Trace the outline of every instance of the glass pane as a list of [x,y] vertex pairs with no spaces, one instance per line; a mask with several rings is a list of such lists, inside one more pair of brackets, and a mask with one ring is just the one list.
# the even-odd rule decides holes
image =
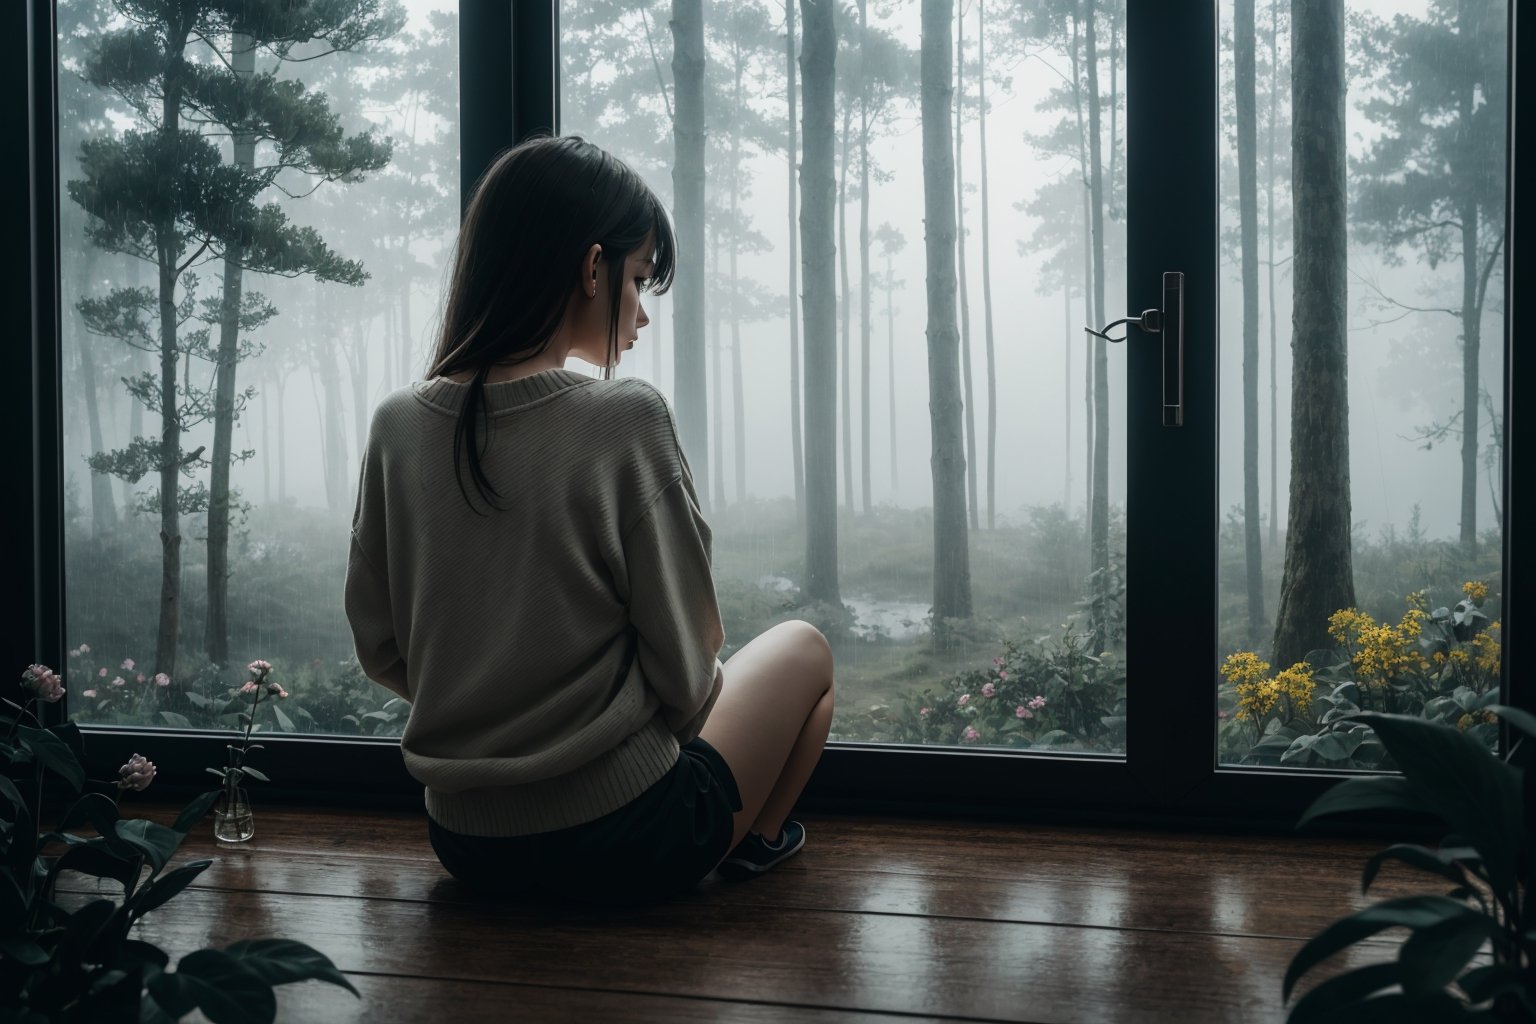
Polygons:
[[[407,707],[358,671],[341,599],[361,446],[375,401],[421,374],[426,327],[458,220],[457,4],[451,0],[409,2],[402,17],[312,12],[302,26],[254,37],[221,24],[214,4],[174,51],[182,64],[129,59],[131,45],[163,47],[175,34],[100,0],[59,0],[59,22],[68,698],[75,721],[211,728],[239,727],[231,702],[254,660],[268,661],[287,698],[263,691],[253,729],[399,736]],[[181,96],[168,124],[161,103],[164,95]],[[180,436],[165,455],[168,428]]]
[[[1460,728],[1494,748],[1494,716],[1475,705],[1499,681],[1502,533],[1503,296],[1507,91],[1505,3],[1393,0],[1340,4],[1343,39],[1330,50],[1327,27],[1274,0],[1226,0],[1223,7],[1221,218],[1223,257],[1219,498],[1222,510],[1217,724],[1222,763],[1373,769],[1394,767],[1362,724],[1323,722],[1337,708],[1415,714]],[[1347,74],[1328,75],[1327,53],[1341,54]]]
[[[591,139],[639,170],[671,210],[680,168],[673,118],[690,108],[679,87],[700,93],[703,136],[704,250],[680,253],[706,276],[703,337],[680,337],[675,312],[680,290],[644,300],[651,322],[617,371],[651,380],[680,408],[693,399],[673,389],[678,349],[706,362],[706,449],[687,451],[714,535],[714,574],[727,636],[723,660],[777,621],[810,620],[833,642],[839,697],[831,739],[1112,754],[1124,753],[1124,363],[1121,351],[1093,347],[1082,328],[1124,316],[1124,4],[1024,6],[972,0],[950,6],[951,45],[961,52],[950,131],[964,244],[956,258],[960,384],[946,390],[930,376],[923,185],[943,170],[923,154],[920,4],[837,4],[833,157],[836,327],[829,337],[805,333],[799,228],[806,68],[797,60],[807,32],[798,0],[713,2],[703,6],[703,85],[674,75],[674,34],[688,31],[687,3],[561,0],[561,130]],[[936,532],[967,552],[968,578],[937,571],[932,404],[953,396],[962,404],[963,512]],[[819,445],[836,459],[836,564],[817,571],[836,580],[833,595],[809,595],[803,465]],[[837,374],[824,414],[836,430],[812,437],[808,408],[823,389],[803,372],[807,353],[832,347]],[[1094,557],[1089,492],[1096,475],[1103,543]],[[940,599],[947,577],[964,602]]]

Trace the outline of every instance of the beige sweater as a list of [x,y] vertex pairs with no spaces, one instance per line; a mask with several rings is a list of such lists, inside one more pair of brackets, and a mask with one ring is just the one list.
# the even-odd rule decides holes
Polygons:
[[409,774],[424,784],[426,812],[450,831],[507,837],[564,828],[596,819],[632,801],[675,766],[681,744],[696,737],[721,691],[723,630],[711,573],[711,540],[667,400],[653,385],[632,377],[605,382],[562,367],[484,387],[490,430],[478,423],[483,466],[504,512],[481,500],[461,452],[464,485],[481,516],[470,510],[455,480],[452,455],[454,423],[470,387],[444,378],[416,382],[385,397],[373,415],[361,470],[345,589],[345,607],[359,661],[366,675],[412,703],[400,746]]

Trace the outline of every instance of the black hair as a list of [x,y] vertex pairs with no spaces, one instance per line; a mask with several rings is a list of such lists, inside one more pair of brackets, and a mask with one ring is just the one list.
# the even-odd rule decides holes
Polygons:
[[639,175],[622,161],[579,136],[535,136],[502,152],[476,182],[458,236],[442,322],[428,379],[473,369],[474,375],[454,432],[454,469],[462,495],[473,509],[459,466],[460,449],[467,449],[470,475],[482,499],[498,508],[486,492],[499,495],[483,471],[476,442],[475,415],[485,413],[483,386],[493,363],[522,363],[543,354],[564,320],[580,263],[592,245],[601,245],[600,259],[608,261],[609,345],[603,379],[611,379],[618,352],[618,319],[625,280],[623,263],[646,239],[652,239],[654,267],[645,287],[656,294],[667,292],[673,279],[675,239],[665,208]]

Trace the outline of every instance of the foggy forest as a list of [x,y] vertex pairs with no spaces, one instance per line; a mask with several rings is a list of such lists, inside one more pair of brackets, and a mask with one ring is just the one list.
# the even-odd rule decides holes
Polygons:
[[[713,538],[714,577],[727,637],[722,660],[774,623],[802,617],[832,640],[840,694],[831,740],[1125,754],[1127,586],[1159,587],[1126,562],[1126,355],[1084,332],[1126,315],[1127,119],[1125,0],[561,0],[559,131],[593,140],[638,170],[669,209],[679,240],[678,278],[667,294],[642,296],[650,321],[615,373],[650,380],[669,397]],[[246,663],[267,659],[292,697],[262,706],[256,730],[399,737],[410,706],[361,674],[341,604],[351,517],[372,408],[425,373],[461,208],[455,0],[345,0],[239,24],[212,0],[58,0],[67,668],[70,714],[77,721],[217,729],[236,722]],[[1500,660],[1508,12],[1502,0],[1224,0],[1220,6],[1220,411],[1219,659],[1192,648],[1189,670],[1211,678],[1210,717],[1223,763],[1370,768],[1384,755],[1369,729],[1330,727],[1352,709],[1422,714],[1495,742]]]

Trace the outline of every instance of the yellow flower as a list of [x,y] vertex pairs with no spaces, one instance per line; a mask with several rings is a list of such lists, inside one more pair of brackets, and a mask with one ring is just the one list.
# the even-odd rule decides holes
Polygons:
[[1463,583],[1462,589],[1467,598],[1480,607],[1486,598],[1489,589],[1485,582],[1477,581],[1468,581]]
[[1423,612],[1427,612],[1428,608],[1428,600],[1427,591],[1420,590],[1409,593],[1406,598],[1406,602],[1411,609]]
[[1273,682],[1277,690],[1289,697],[1296,714],[1305,714],[1312,704],[1315,687],[1315,681],[1311,667],[1306,662],[1300,662],[1277,674]]
[[1463,714],[1457,721],[1457,729],[1464,731],[1469,725],[1473,724],[1473,717],[1469,714]]
[[1499,630],[1499,625],[1496,621],[1488,629],[1474,637],[1470,644],[1474,649],[1472,657],[1477,667],[1483,671],[1496,676],[1500,670],[1501,648],[1500,638],[1496,634]]
[[1358,648],[1354,653],[1352,660],[1358,675],[1362,680],[1389,680],[1409,664],[1408,642],[1390,625],[1368,627],[1360,631]]
[[1266,676],[1270,668],[1269,663],[1262,661],[1254,652],[1240,651],[1227,656],[1221,670],[1230,685],[1239,686],[1246,684],[1256,684]]
[[1337,610],[1329,619],[1328,633],[1341,645],[1350,646],[1356,643],[1363,632],[1376,626],[1374,619],[1368,614],[1353,608]]

